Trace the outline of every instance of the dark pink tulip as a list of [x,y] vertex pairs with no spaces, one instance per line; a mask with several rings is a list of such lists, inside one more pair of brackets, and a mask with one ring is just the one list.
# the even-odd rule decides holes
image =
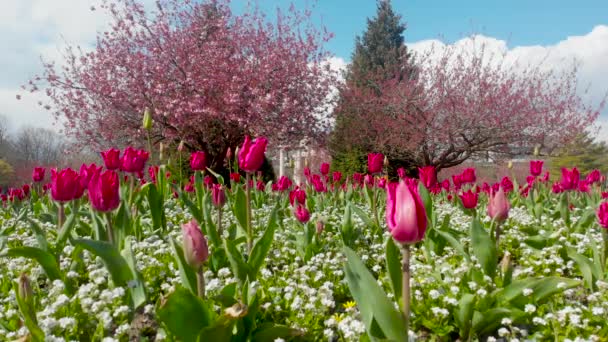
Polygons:
[[589,183],[585,180],[583,180],[579,182],[578,187],[578,191],[581,192],[586,193],[590,192],[591,188]]
[[190,156],[190,165],[192,170],[195,171],[204,171],[206,168],[206,156],[205,152],[201,151],[195,151],[197,152],[193,152]]
[[500,183],[500,184],[506,193],[508,193],[514,190],[514,185],[510,178],[508,176],[504,176]]
[[22,191],[25,196],[29,196],[30,192],[30,185],[28,184],[24,184],[22,187]]
[[398,183],[389,183],[387,189],[387,197],[386,218],[388,227],[394,239],[403,244],[411,244],[423,240],[427,226],[427,215],[423,204],[416,188],[407,184],[403,179]]
[[462,176],[463,175],[452,175],[452,178],[454,186],[456,190],[459,190],[464,182],[463,183]]
[[320,166],[320,173],[325,176],[327,176],[329,174],[330,168],[330,164],[328,163],[322,163]]
[[190,266],[196,269],[201,267],[204,262],[208,259],[208,247],[206,239],[196,221],[194,220],[182,225],[183,249],[185,259]]
[[240,180],[241,177],[239,173],[230,173],[230,179],[235,182],[237,183],[241,181]]
[[401,167],[397,169],[397,173],[400,179],[405,179],[407,174],[406,175],[406,171],[404,167]]
[[382,188],[383,189],[385,188],[387,183],[387,179],[383,177],[379,179],[377,183],[378,188]]
[[544,161],[540,160],[531,160],[530,163],[529,167],[530,171],[530,174],[535,177],[540,176],[542,172],[543,166]]
[[542,180],[542,182],[548,182],[550,178],[550,173],[548,170],[543,177]]
[[121,166],[120,151],[116,149],[112,148],[111,149],[101,152],[101,155],[104,161],[105,167],[109,170],[114,170],[120,168]]
[[325,192],[327,191],[327,187],[326,187],[324,182],[321,180],[320,176],[315,174],[312,178],[312,185],[316,192]]
[[293,182],[287,177],[285,176],[281,176],[276,184],[277,191],[285,191],[292,187]]
[[97,167],[96,164],[93,163],[88,166],[86,164],[82,164],[80,168],[79,177],[80,175],[80,183],[83,189],[87,189],[88,188],[88,184],[91,178],[96,171],[101,170],[101,167]]
[[601,227],[605,228],[603,229],[608,229],[608,202],[602,202],[599,207],[597,211],[597,215],[598,221]]
[[37,183],[43,181],[45,176],[45,168],[39,167],[35,167],[32,173],[32,180]]
[[295,189],[289,193],[289,200],[291,205],[294,206],[298,204],[304,205],[306,200],[306,192],[301,189],[297,188]]
[[552,186],[552,191],[554,194],[558,194],[564,191],[564,189],[562,187],[560,182],[555,182]]
[[190,182],[184,185],[184,191],[190,193],[194,192],[195,191],[195,187],[194,187],[193,183]]
[[243,144],[239,151],[238,159],[239,163],[239,167],[243,170],[247,172],[254,172],[259,170],[263,163],[266,149],[268,143],[267,139],[263,137],[258,137],[253,143],[248,135],[246,136]]
[[441,188],[447,192],[451,191],[450,190],[450,184],[449,179],[446,179],[441,182]]
[[296,219],[302,223],[307,223],[310,219],[310,214],[306,207],[302,205],[298,205],[294,212]]
[[143,178],[143,173],[145,165],[149,157],[149,153],[144,150],[136,150],[131,147],[127,147],[125,150],[121,159],[121,170],[131,173],[136,173],[141,174],[141,178]]
[[374,184],[374,177],[371,175],[368,174],[364,176],[364,184],[369,186],[373,186]]
[[474,183],[476,182],[476,172],[475,168],[465,168],[461,174],[461,184],[465,184]]
[[462,199],[461,200],[464,208],[469,209],[477,208],[476,207],[478,203],[478,194],[475,192],[471,192],[473,191],[469,190],[465,192],[458,196]]
[[120,183],[118,174],[112,170],[107,170],[102,173],[100,169],[96,169],[92,175],[88,185],[89,199],[92,207],[96,210],[102,212],[108,212],[118,208],[120,201],[120,188],[119,190]]
[[66,168],[58,172],[56,169],[51,169],[51,195],[54,200],[60,202],[67,202],[75,199],[81,188],[79,177],[78,173],[70,168]]
[[562,177],[560,183],[562,189],[565,190],[574,190],[578,189],[578,185],[580,177],[580,175],[578,170],[576,167],[571,170],[569,170],[566,168],[562,168]]
[[352,176],[353,180],[353,183],[358,184],[362,184],[363,180],[363,175],[359,173],[355,172]]
[[593,170],[587,175],[586,180],[588,184],[592,184],[598,182],[600,182],[602,176],[600,171],[596,169],[594,170]]
[[510,204],[508,199],[502,187],[500,187],[497,193],[491,192],[490,195],[487,209],[489,217],[498,222],[502,222],[508,218],[510,208]]
[[214,184],[212,188],[212,201],[215,207],[219,208],[223,207],[226,202],[226,197],[224,189],[222,185],[220,184]]
[[419,169],[419,177],[420,181],[424,184],[427,189],[430,189],[434,187],[437,182],[435,166],[425,166],[420,168]]
[[332,179],[334,183],[337,183],[341,181],[342,177],[342,173],[338,171],[334,171],[332,174]]
[[383,168],[384,159],[384,155],[381,153],[369,153],[368,156],[368,171],[370,174],[374,174],[381,173]]

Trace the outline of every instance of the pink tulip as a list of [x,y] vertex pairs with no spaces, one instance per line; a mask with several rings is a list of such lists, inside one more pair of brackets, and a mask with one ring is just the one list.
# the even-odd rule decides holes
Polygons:
[[374,174],[381,173],[383,168],[384,159],[384,155],[381,153],[369,153],[368,156],[368,171],[370,174]]
[[87,164],[82,164],[80,168],[79,177],[80,175],[80,183],[83,189],[87,189],[88,188],[88,184],[91,178],[96,171],[101,170],[101,167],[97,167],[96,164],[93,163],[88,166],[85,165]]
[[281,176],[276,184],[276,190],[279,191],[283,191],[287,190],[291,187],[293,183],[292,182],[289,178],[285,176]]
[[39,167],[35,167],[32,174],[32,178],[33,182],[41,182],[44,180],[45,174],[45,168]]
[[298,204],[304,205],[306,200],[306,192],[301,189],[297,188],[295,189],[289,193],[289,200],[291,205],[294,206]]
[[77,198],[81,188],[79,177],[78,173],[70,168],[66,168],[58,172],[56,169],[51,169],[51,195],[54,200],[60,202],[67,202]]
[[535,177],[539,176],[541,175],[544,161],[540,160],[531,160],[530,163],[529,167],[530,169],[530,174]]
[[302,223],[307,223],[310,219],[310,214],[306,207],[302,205],[298,205],[294,212],[296,219]]
[[498,222],[502,222],[508,218],[510,208],[510,204],[508,199],[502,187],[499,187],[499,190],[495,193],[492,191],[490,195],[487,209],[489,217]]
[[190,165],[192,170],[195,171],[204,171],[206,168],[206,156],[205,152],[201,151],[195,151],[197,152],[193,152],[190,156]]
[[597,216],[599,223],[603,228],[608,229],[608,202],[602,202],[599,207],[597,211]]
[[460,181],[461,179],[461,184],[465,184],[474,183],[476,182],[476,172],[475,168],[465,168],[461,174]]
[[514,187],[514,185],[510,178],[508,176],[504,176],[500,183],[500,184],[506,193],[513,191]]
[[254,172],[259,170],[262,165],[264,161],[264,156],[268,141],[263,137],[258,137],[253,143],[248,135],[246,136],[242,147],[240,148],[238,158],[239,163],[239,167],[243,170],[247,172]]
[[193,220],[187,223],[181,225],[182,229],[183,245],[184,257],[190,266],[196,269],[200,268],[204,262],[208,260],[208,248],[206,239],[196,221]]
[[588,184],[592,184],[598,182],[600,182],[602,176],[600,171],[596,169],[594,170],[593,170],[587,175],[586,180]]
[[397,173],[399,178],[401,179],[405,179],[407,175],[406,172],[405,168],[403,167],[401,167],[397,169]]
[[327,176],[329,174],[330,168],[330,164],[328,163],[322,163],[320,166],[320,173],[325,176]]
[[580,175],[578,170],[576,167],[571,170],[569,170],[566,168],[562,168],[562,177],[560,183],[562,189],[565,190],[574,190],[578,189],[578,185],[580,177]]
[[142,179],[145,164],[149,157],[149,153],[144,150],[136,150],[131,147],[127,147],[125,150],[121,159],[121,170],[125,171],[125,172],[142,174]]
[[96,210],[102,212],[108,212],[118,208],[120,201],[120,188],[119,190],[120,183],[118,174],[112,170],[107,170],[102,173],[100,169],[96,169],[92,175],[88,185],[88,190],[91,206]]
[[469,209],[475,209],[478,203],[478,193],[475,192],[475,193],[470,190],[467,191],[458,196],[460,197],[464,208]]
[[342,177],[342,173],[338,171],[334,171],[332,174],[332,179],[334,183],[337,183],[341,181]]
[[108,150],[101,152],[101,155],[104,161],[105,167],[109,170],[114,170],[120,168],[121,164],[120,155],[120,151],[116,149],[112,148]]
[[437,182],[435,166],[425,166],[420,168],[419,169],[419,177],[420,181],[424,184],[427,189],[430,189],[434,187]]
[[411,244],[423,240],[427,225],[427,215],[421,199],[416,188],[407,184],[403,179],[398,183],[389,183],[387,190],[387,197],[386,218],[388,227],[394,239],[399,242],[405,244]]

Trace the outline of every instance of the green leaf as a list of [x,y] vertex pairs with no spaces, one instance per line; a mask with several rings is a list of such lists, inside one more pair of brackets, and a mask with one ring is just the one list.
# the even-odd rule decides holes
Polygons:
[[66,221],[63,226],[59,232],[55,246],[56,250],[61,250],[70,235],[78,220],[77,221],[78,212],[74,211],[68,215]]
[[[566,290],[580,285],[580,281],[567,278],[557,277],[545,277],[539,279],[533,287],[533,297],[535,302],[541,302],[547,298],[555,294],[560,293]],[[560,287],[560,283],[562,284]]]
[[233,241],[229,240],[224,240],[224,246],[233,274],[238,278],[240,285],[244,284],[247,279],[250,272],[249,265],[245,262],[243,257],[236,246]]
[[196,280],[196,275],[192,269],[186,261],[184,256],[183,249],[176,243],[174,239],[170,239],[170,243],[172,248],[175,260],[178,266],[181,282],[183,287],[189,290],[193,293],[196,293],[197,289]]
[[[358,306],[367,331],[371,338],[385,338],[396,341],[407,341],[407,335],[405,331],[405,324],[403,316],[395,308],[393,304],[387,297],[376,281],[376,280],[353,250],[345,246],[344,250],[347,260],[345,267],[345,277],[349,287],[350,291]],[[379,336],[378,332],[372,331],[373,321],[377,323],[379,329],[381,329],[383,336]]]
[[30,229],[35,236],[39,247],[44,250],[48,252],[48,243],[44,231],[37,222],[33,220],[28,218],[27,221],[31,224],[29,225]]
[[393,239],[389,237],[386,243],[386,259],[387,273],[388,273],[395,299],[399,303],[401,303],[402,293],[402,275],[401,254],[398,247],[395,243]]
[[511,316],[512,312],[509,308],[493,308],[483,312],[475,311],[473,315],[473,331],[479,336],[484,335],[490,332],[495,330],[500,325],[503,318]]
[[455,314],[455,319],[456,323],[460,330],[460,338],[467,341],[470,333],[475,304],[475,296],[467,293],[463,295],[460,299],[457,310]]
[[495,243],[483,226],[476,217],[472,222],[471,227],[471,244],[474,254],[478,260],[486,274],[492,278],[494,277],[497,267],[497,253]]
[[354,225],[352,219],[352,205],[349,203],[347,203],[344,210],[343,222],[341,228],[341,235],[344,245],[351,247],[354,245]]
[[366,213],[360,208],[354,205],[352,207],[351,205],[351,210],[362,220],[367,227],[375,227],[376,225],[374,222],[367,213]]
[[418,192],[424,205],[428,220],[428,223],[430,227],[432,224],[431,219],[433,216],[433,203],[432,198],[429,192],[422,182],[418,182]]
[[166,301],[162,304],[157,313],[159,318],[166,326],[169,332],[183,342],[196,342],[202,329],[210,325],[213,318],[213,314],[205,302],[188,290],[183,288],[179,288],[170,294]]
[[131,246],[131,239],[127,238],[125,241],[125,246],[122,252],[122,256],[126,261],[133,275],[135,275],[135,282],[134,286],[129,286],[130,291],[133,304],[133,308],[137,309],[138,308],[147,301],[147,297],[144,283],[143,278],[141,274],[136,267],[136,263]]
[[433,231],[442,238],[446,240],[467,262],[471,262],[470,257],[463,246],[462,245],[450,232],[436,229]]
[[[37,320],[35,312],[34,304],[32,300],[24,300],[21,296],[17,295],[15,297],[18,307],[23,317],[23,321],[28,329],[31,341],[36,342],[41,342],[45,341],[45,334],[39,326]],[[18,284],[14,283],[13,287],[16,295],[18,292]]]
[[212,174],[217,180],[219,184],[225,184],[224,181],[223,177],[219,174],[215,172],[211,169],[207,167],[206,170]]
[[36,260],[44,270],[47,276],[51,280],[55,280],[57,279],[62,280],[62,274],[58,263],[54,256],[50,253],[46,251],[39,248],[23,246],[24,247],[17,247],[9,249],[6,253],[6,256],[11,257],[23,257]]
[[189,210],[190,214],[194,217],[199,224],[201,224],[204,222],[201,208],[198,207],[195,203],[190,200],[187,193],[183,192],[181,192],[179,196],[179,198],[182,202]]
[[211,199],[209,195],[206,195],[203,201],[203,214],[205,220],[205,224],[201,226],[205,229],[205,233],[208,237],[213,246],[217,248],[222,248],[222,240],[218,232],[217,227],[213,220],[213,213],[217,213],[217,211],[211,210],[216,208],[211,205]]
[[112,278],[112,280],[116,286],[127,286],[129,282],[135,279],[127,263],[117,250],[114,245],[104,241],[100,241],[85,239],[79,239],[74,242],[75,246],[79,246],[98,256],[102,259]]
[[146,186],[148,190],[147,195],[148,204],[150,208],[151,218],[152,216],[153,227],[155,230],[163,228],[163,230],[166,226],[166,219],[164,209],[164,203],[163,199],[160,195],[156,187],[153,183],[147,183]]
[[525,243],[531,247],[540,250],[547,246],[550,240],[550,238],[546,236],[540,235],[534,235],[536,236],[531,236],[525,239],[524,242]]
[[274,238],[274,234],[277,226],[277,208],[275,207],[270,215],[269,223],[264,233],[255,243],[252,249],[250,257],[248,259],[248,264],[250,271],[250,280],[253,281],[257,278],[257,275],[262,265],[263,264],[270,249]]
[[232,207],[233,213],[236,218],[239,225],[243,231],[247,232],[247,222],[246,218],[247,214],[246,209],[246,195],[241,185],[237,186],[236,185],[236,189],[234,197],[234,201]]
[[575,261],[582,275],[585,282],[590,290],[593,291],[594,283],[594,274],[593,270],[594,268],[590,260],[586,257],[580,254],[576,253],[576,251],[571,248],[568,248],[568,257]]
[[252,339],[253,342],[273,342],[279,338],[286,340],[290,340],[292,338],[305,335],[303,331],[286,326],[282,325],[278,325],[273,323],[265,323],[261,325],[253,332]]

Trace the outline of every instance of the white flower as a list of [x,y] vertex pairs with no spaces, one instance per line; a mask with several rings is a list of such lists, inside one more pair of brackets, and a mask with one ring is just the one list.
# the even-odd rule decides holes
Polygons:
[[438,291],[434,289],[430,291],[429,292],[429,296],[433,299],[437,299],[440,295],[439,291]]
[[523,292],[522,290],[524,296],[528,296],[532,294],[533,292],[533,290],[529,288],[525,288],[524,290],[523,288]]
[[536,307],[534,305],[530,304],[526,304],[524,310],[527,313],[532,313],[536,311]]
[[508,335],[509,334],[509,330],[503,327],[501,327],[498,331],[499,336],[504,337]]

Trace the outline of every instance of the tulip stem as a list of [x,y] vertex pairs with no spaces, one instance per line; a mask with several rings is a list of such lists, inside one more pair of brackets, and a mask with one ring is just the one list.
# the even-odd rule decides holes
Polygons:
[[221,206],[218,206],[217,211],[217,229],[220,240],[222,237],[222,232],[223,234],[222,227],[222,210]]
[[248,255],[250,255],[251,254],[253,238],[252,234],[251,223],[251,217],[250,190],[250,174],[248,171],[246,174],[246,214],[247,247]]
[[409,337],[410,311],[410,279],[411,275],[410,270],[410,260],[411,252],[409,244],[404,244],[402,252],[403,253],[402,258],[402,290],[403,312],[404,317],[405,321],[405,327],[406,333]]
[[64,203],[62,202],[59,203],[58,214],[58,231],[61,231],[65,218],[65,214]]
[[499,248],[499,240],[501,233],[501,222],[497,222],[496,224],[495,233],[495,239],[496,249],[498,252]]
[[114,235],[112,223],[112,217],[111,212],[107,212],[106,215],[107,220],[108,224],[107,230],[108,240],[112,246],[114,243]]
[[603,252],[602,265],[601,265],[605,271],[606,270],[608,261],[608,229],[602,229],[603,241],[604,245],[603,248]]
[[204,277],[203,266],[199,267],[196,273],[197,279],[197,290],[198,296],[202,298],[203,299],[205,299],[205,279]]

